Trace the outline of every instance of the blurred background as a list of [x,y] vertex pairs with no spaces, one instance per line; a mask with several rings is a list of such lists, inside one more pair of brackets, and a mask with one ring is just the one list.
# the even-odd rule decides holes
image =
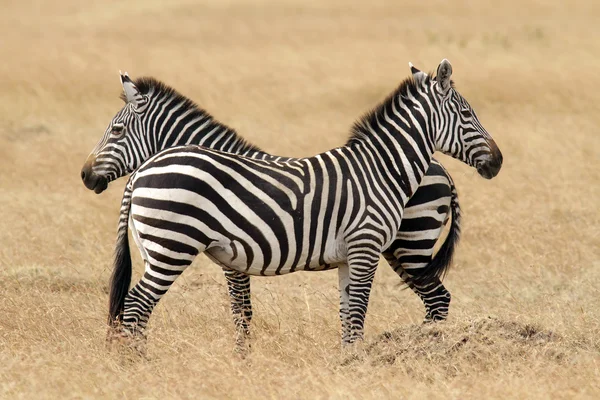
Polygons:
[[[0,309],[0,397],[238,398],[441,397],[596,397],[600,394],[598,305],[600,274],[600,90],[600,3],[591,0],[551,1],[279,1],[76,1],[0,1],[0,274],[3,284]],[[457,90],[468,100],[504,154],[504,166],[497,179],[486,181],[465,165],[438,154],[455,179],[463,212],[463,234],[453,268],[444,282],[453,295],[449,321],[437,327],[420,327],[424,312],[420,302],[383,263],[377,274],[366,323],[367,347],[378,351],[348,368],[339,365],[337,272],[254,279],[254,346],[248,362],[232,356],[233,332],[224,282],[219,268],[201,255],[155,310],[150,324],[149,359],[128,364],[104,350],[107,281],[110,274],[120,200],[125,180],[115,181],[101,196],[85,189],[79,177],[80,167],[121,105],[118,70],[127,71],[133,78],[149,74],[176,88],[253,143],[276,155],[307,156],[344,144],[354,121],[386,96],[409,74],[408,61],[424,71],[434,70],[444,57],[452,62]],[[398,333],[397,339],[382,345],[378,338],[385,331]],[[135,277],[143,268],[134,247]]]

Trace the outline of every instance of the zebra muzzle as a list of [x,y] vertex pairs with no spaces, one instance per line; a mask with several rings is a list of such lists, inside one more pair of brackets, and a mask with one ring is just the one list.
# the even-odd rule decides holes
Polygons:
[[107,188],[108,184],[108,179],[102,176],[95,174],[92,169],[92,162],[88,160],[84,165],[81,171],[80,175],[82,180],[84,184],[89,190],[93,190],[96,194],[100,194]]
[[478,174],[486,179],[491,179],[495,177],[499,172],[501,168],[502,164],[502,156],[500,155],[499,157],[495,157],[484,163],[480,164],[477,168]]

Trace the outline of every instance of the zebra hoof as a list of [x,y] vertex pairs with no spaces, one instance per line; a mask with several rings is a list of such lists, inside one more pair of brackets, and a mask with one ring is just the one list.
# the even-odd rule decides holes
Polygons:
[[147,351],[146,348],[146,344],[147,340],[145,335],[141,332],[132,332],[122,325],[117,325],[109,327],[106,339],[107,349],[110,351],[115,351],[124,355],[139,358],[146,358]]
[[364,356],[365,352],[365,346],[364,339],[361,335],[353,338],[349,338],[343,341],[342,340],[341,352],[342,356],[350,356],[351,358]]
[[435,323],[442,322],[446,320],[446,316],[438,315],[434,315],[433,317],[429,315],[427,315],[423,321],[423,325],[425,325]]
[[249,355],[250,351],[250,345],[243,344],[241,345],[236,343],[235,347],[234,348],[234,354],[243,360]]
[[234,353],[242,359],[245,359],[248,355],[251,349],[251,344],[249,339],[251,334],[247,331],[236,335],[235,347],[234,348]]
[[348,366],[356,362],[361,362],[366,358],[367,353],[364,340],[360,339],[350,343],[342,343],[341,354],[341,359],[340,366]]

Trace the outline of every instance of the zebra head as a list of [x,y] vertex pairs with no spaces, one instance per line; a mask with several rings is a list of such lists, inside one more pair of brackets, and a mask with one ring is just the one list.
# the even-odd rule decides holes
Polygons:
[[81,177],[85,186],[99,194],[107,188],[109,182],[132,172],[145,160],[151,155],[146,138],[141,133],[145,111],[148,107],[149,99],[147,95],[141,93],[126,73],[120,75],[123,91],[122,99],[126,102],[123,107],[111,120],[103,136],[88,157],[81,171]]
[[475,168],[482,177],[490,179],[496,176],[501,169],[503,158],[499,148],[486,130],[481,124],[473,109],[463,96],[455,89],[451,80],[452,66],[448,60],[444,59],[438,66],[435,78],[431,78],[425,73],[419,70],[409,63],[413,77],[417,84],[431,94],[430,99],[437,104],[437,115],[432,123],[436,125],[434,131],[434,141],[435,149],[458,159]]

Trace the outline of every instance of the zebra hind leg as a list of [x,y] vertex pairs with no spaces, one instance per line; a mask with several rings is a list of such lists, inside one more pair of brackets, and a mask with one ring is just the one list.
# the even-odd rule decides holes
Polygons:
[[426,310],[425,323],[443,321],[447,319],[451,298],[450,294],[438,278],[434,278],[432,282],[421,284],[417,282],[413,282],[413,290],[417,293],[424,303]]
[[191,263],[193,258],[185,259],[169,259],[170,264],[168,270],[164,261],[168,260],[164,257],[158,257],[163,259],[160,267],[148,261],[145,264],[145,271],[141,279],[134,287],[130,289],[125,298],[123,311],[117,320],[113,322],[107,339],[111,343],[118,343],[132,349],[141,355],[145,355],[146,328],[153,309],[177,278]]
[[247,342],[250,332],[250,325],[252,317],[251,291],[250,284],[250,277],[243,273],[230,269],[224,268],[223,271],[227,282],[229,295],[231,303],[231,308],[236,331],[236,345],[235,350],[244,356],[250,346]]
[[[107,334],[107,340],[108,348],[112,350],[116,350],[125,355],[142,356],[146,356],[146,345],[147,339],[144,328],[146,324],[131,323],[130,318],[126,324],[121,313],[120,318],[112,322],[109,326]],[[150,313],[153,308],[155,303],[147,300],[142,300],[142,295],[135,287],[130,290],[125,299],[126,303],[125,308],[132,302],[132,298],[138,298],[147,305]],[[145,321],[149,319],[146,316]]]
[[[420,280],[413,272],[419,270],[419,266],[425,267],[427,262],[417,264],[411,263],[412,269],[405,269],[401,264],[402,257],[397,258],[390,252],[384,252],[384,257],[392,268],[398,275],[413,291],[421,300],[425,307],[426,314],[424,319],[424,323],[442,321],[447,318],[451,299],[451,295],[438,277],[431,278],[426,281]],[[411,258],[414,262],[416,256],[412,255]],[[429,257],[423,257],[428,261],[432,258]]]
[[[433,160],[419,188],[407,203],[399,231],[396,238],[389,248],[384,252],[384,256],[392,268],[421,299],[426,307],[425,322],[445,320],[447,316],[451,297],[441,281],[451,265],[453,256],[460,238],[460,226],[461,214],[456,189],[450,176],[440,163]],[[447,222],[451,220],[447,236],[434,256],[434,249]]]

